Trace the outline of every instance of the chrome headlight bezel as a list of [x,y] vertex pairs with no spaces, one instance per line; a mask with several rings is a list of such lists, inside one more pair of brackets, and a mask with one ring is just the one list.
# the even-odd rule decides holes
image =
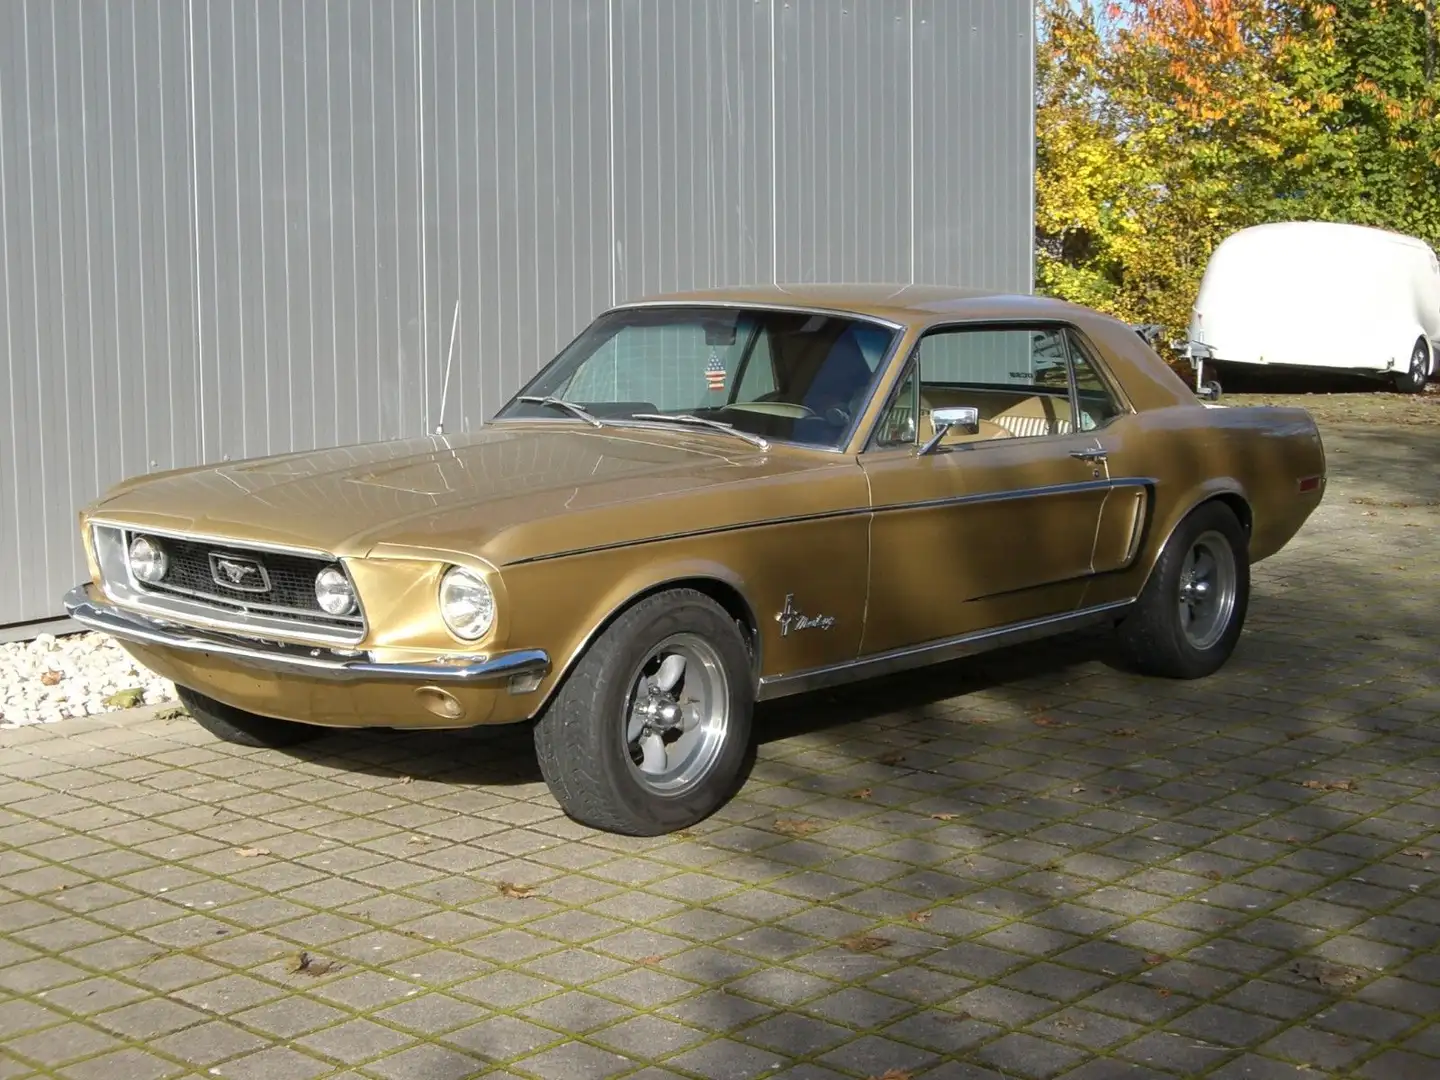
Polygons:
[[451,565],[441,573],[437,593],[437,606],[442,621],[451,635],[460,641],[471,643],[481,640],[493,631],[497,622],[498,607],[495,591],[482,573],[464,566]]

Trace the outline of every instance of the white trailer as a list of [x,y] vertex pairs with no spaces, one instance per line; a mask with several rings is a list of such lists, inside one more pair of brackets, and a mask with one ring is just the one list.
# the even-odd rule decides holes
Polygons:
[[1419,393],[1440,366],[1440,263],[1431,247],[1417,238],[1370,227],[1322,222],[1289,222],[1252,227],[1231,235],[1216,248],[1208,263],[1191,316],[1188,353],[1195,366],[1197,390],[1206,376],[1221,377],[1226,368],[1304,369],[1363,374],[1390,380],[1400,391]]

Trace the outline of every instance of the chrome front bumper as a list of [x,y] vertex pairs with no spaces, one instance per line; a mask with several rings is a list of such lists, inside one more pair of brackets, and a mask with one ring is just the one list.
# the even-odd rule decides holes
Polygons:
[[440,660],[410,663],[376,663],[366,653],[346,654],[327,648],[255,640],[204,631],[132,612],[91,596],[86,585],[77,586],[65,595],[64,606],[69,617],[85,627],[129,642],[213,655],[244,665],[268,671],[342,680],[390,679],[432,683],[475,685],[527,677],[535,681],[549,671],[551,658],[543,650],[519,650],[462,660]]

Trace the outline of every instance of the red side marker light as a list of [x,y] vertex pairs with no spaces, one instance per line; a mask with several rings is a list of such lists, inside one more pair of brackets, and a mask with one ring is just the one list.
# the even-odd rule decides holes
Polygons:
[[1300,493],[1309,493],[1319,490],[1323,482],[1323,476],[1311,476],[1300,479],[1298,483]]

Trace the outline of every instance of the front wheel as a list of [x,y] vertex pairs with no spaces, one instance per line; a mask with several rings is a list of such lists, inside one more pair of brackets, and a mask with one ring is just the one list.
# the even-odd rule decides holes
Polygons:
[[254,714],[206,697],[187,687],[176,685],[177,696],[191,716],[206,730],[223,741],[248,747],[278,748],[296,744],[316,738],[326,733],[326,728]]
[[1396,375],[1396,386],[1400,392],[1417,394],[1423,392],[1428,384],[1430,372],[1430,350],[1425,340],[1421,338],[1416,341],[1407,370]]
[[612,833],[647,836],[679,830],[706,818],[735,792],[749,747],[754,688],[750,657],[741,628],[721,606],[697,590],[677,589],[652,595],[620,615],[585,652],[535,726],[534,738],[541,771],[561,807],[576,821]]
[[1217,500],[1201,504],[1184,519],[1171,535],[1134,607],[1117,628],[1116,642],[1122,656],[1143,673],[1179,679],[1193,679],[1213,674],[1229,659],[1241,633],[1248,606],[1250,575],[1247,538],[1233,510]]

